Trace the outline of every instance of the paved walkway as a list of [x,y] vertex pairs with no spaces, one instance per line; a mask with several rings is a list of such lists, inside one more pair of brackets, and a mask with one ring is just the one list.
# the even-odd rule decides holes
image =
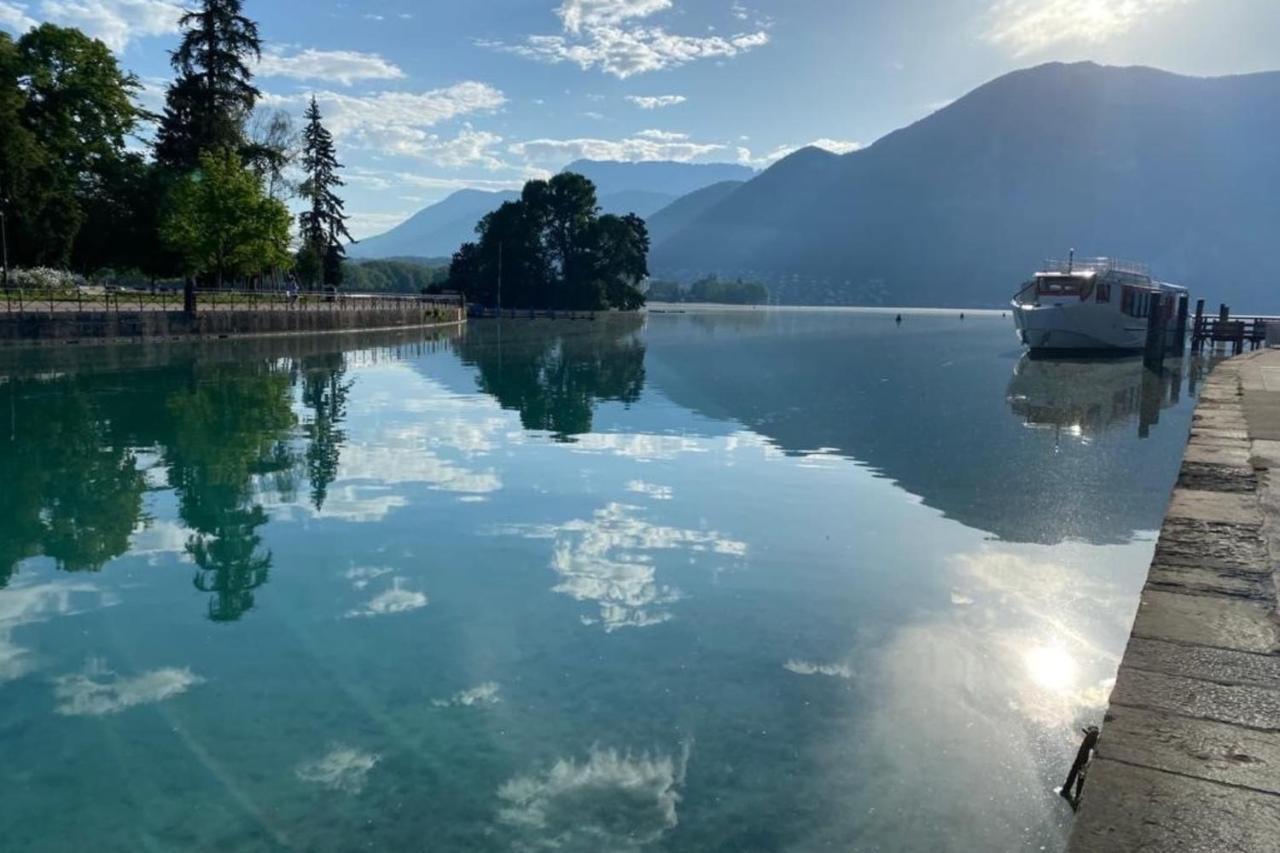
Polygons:
[[1126,654],[1123,659],[1070,844],[1072,853],[1280,851],[1280,624],[1276,613],[1280,555],[1280,350],[1262,350],[1221,363],[1209,376],[1197,407],[1181,472],[1163,525]]

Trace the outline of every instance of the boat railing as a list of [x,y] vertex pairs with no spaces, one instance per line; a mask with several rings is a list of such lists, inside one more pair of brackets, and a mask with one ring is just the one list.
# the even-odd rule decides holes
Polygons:
[[1074,272],[1118,272],[1149,277],[1150,271],[1149,266],[1143,263],[1111,258],[1075,258],[1073,259],[1050,259],[1045,262],[1044,271],[1049,272],[1067,273]]

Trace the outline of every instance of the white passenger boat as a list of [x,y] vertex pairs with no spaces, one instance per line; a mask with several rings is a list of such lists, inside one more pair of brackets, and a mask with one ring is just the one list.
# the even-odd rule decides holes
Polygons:
[[1012,299],[1015,324],[1021,341],[1033,351],[1142,350],[1145,345],[1152,294],[1162,294],[1162,321],[1168,325],[1167,335],[1176,328],[1179,297],[1188,293],[1185,288],[1154,280],[1146,265],[1106,258],[1077,259],[1073,256],[1066,261],[1050,261]]

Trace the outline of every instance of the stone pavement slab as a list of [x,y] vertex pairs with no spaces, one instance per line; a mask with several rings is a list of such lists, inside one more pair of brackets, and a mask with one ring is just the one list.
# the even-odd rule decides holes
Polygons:
[[1126,653],[1121,664],[1068,849],[1077,853],[1185,853],[1280,853],[1280,620],[1277,616],[1277,567],[1280,563],[1280,350],[1253,352],[1219,364],[1202,387],[1182,465],[1159,538]]

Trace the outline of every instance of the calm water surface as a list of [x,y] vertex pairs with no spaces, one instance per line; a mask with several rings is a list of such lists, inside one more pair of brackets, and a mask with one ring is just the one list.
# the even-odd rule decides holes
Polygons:
[[5,355],[0,384],[0,836],[11,850],[563,850],[568,851],[1061,850],[1069,809],[1055,795],[1085,723],[1100,720],[1191,418],[1191,364],[1160,378],[1131,360],[1096,363],[1023,361],[1006,318],[909,315],[900,329],[886,315],[848,312],[742,312],[599,322],[480,322],[461,333],[261,340],[153,348],[74,349]]

